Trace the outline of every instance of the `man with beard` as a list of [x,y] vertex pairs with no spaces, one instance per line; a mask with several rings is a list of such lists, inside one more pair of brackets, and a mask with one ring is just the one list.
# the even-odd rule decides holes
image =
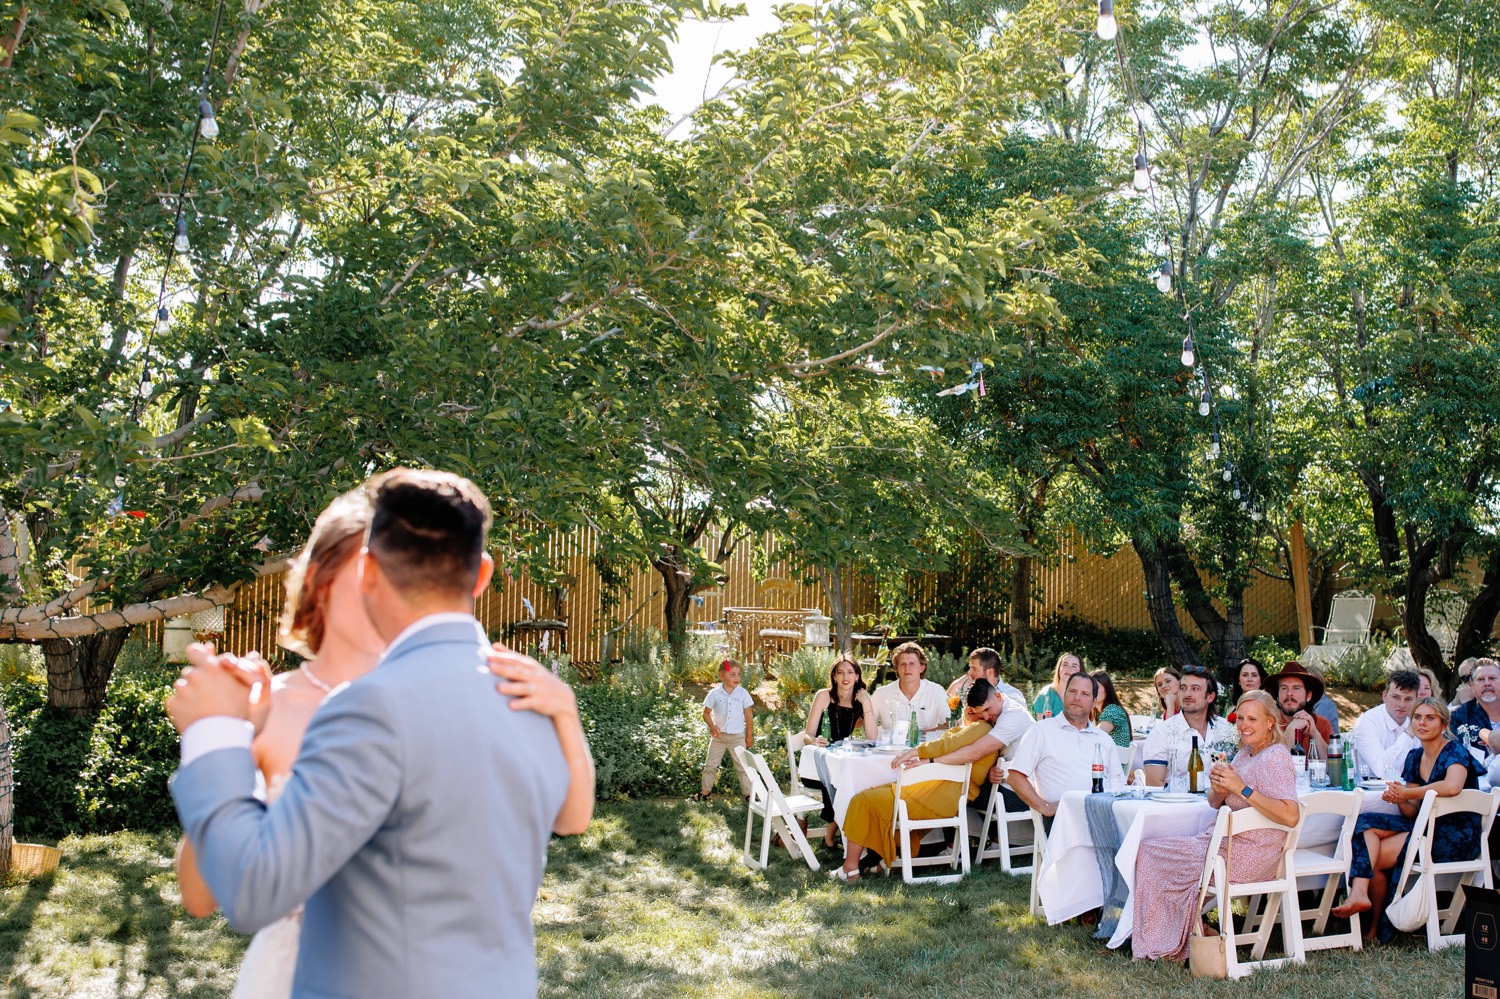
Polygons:
[[1289,742],[1293,742],[1310,756],[1315,745],[1319,757],[1326,760],[1332,727],[1327,719],[1312,712],[1310,705],[1315,704],[1324,694],[1323,680],[1295,661],[1288,661],[1279,673],[1269,679],[1269,689],[1280,707],[1282,728]]
[[1500,664],[1489,658],[1479,658],[1473,667],[1472,680],[1474,699],[1451,712],[1450,728],[1459,742],[1480,746],[1489,754],[1496,752],[1500,747],[1500,709]]

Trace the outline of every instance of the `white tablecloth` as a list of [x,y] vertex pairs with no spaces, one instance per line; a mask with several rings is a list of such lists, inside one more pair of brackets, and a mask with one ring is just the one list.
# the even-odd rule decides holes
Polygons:
[[857,752],[806,745],[799,755],[798,773],[802,780],[821,781],[815,762],[815,754],[822,754],[826,759],[830,777],[835,791],[834,804],[835,820],[842,828],[850,801],[858,792],[872,787],[895,782],[897,775],[891,764],[894,753]]
[[[1048,842],[1048,861],[1038,876],[1038,891],[1049,922],[1056,925],[1102,905],[1104,891],[1084,809],[1085,791],[1066,792],[1059,803]],[[1163,837],[1195,835],[1212,827],[1216,813],[1203,799],[1192,802],[1165,802],[1148,799],[1120,798],[1112,809],[1122,839],[1115,861],[1128,889],[1133,890],[1137,854],[1143,840]],[[1300,848],[1315,848],[1334,843],[1340,830],[1338,817],[1318,815],[1307,821],[1298,842]],[[1109,947],[1118,947],[1130,938],[1133,921],[1133,899],[1127,895],[1121,917]],[[1366,791],[1363,811],[1394,811],[1395,807],[1379,800],[1378,792]]]

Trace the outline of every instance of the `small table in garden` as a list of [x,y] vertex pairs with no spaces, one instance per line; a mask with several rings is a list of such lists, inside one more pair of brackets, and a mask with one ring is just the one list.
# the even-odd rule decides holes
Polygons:
[[850,800],[863,789],[896,782],[896,771],[890,766],[895,753],[830,747],[826,748],[810,745],[803,748],[799,757],[798,773],[802,780],[822,781],[817,764],[818,756],[823,758],[834,803],[835,820],[842,828]]

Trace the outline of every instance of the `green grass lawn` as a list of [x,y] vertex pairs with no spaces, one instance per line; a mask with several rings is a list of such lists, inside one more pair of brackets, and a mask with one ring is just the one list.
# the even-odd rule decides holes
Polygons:
[[[1048,927],[1027,915],[1028,879],[1006,877],[991,863],[959,886],[907,887],[898,878],[835,885],[776,851],[769,873],[752,872],[738,862],[743,809],[656,801],[604,806],[587,834],[555,843],[535,915],[544,996],[620,996],[953,997],[1077,995],[1161,999],[1183,995],[1281,997],[1460,997],[1464,961],[1460,947],[1432,956],[1414,942],[1362,952],[1312,955],[1306,968],[1259,974],[1239,983],[1199,983],[1174,965],[1133,963],[1126,954],[1109,952],[1078,926]],[[7,997],[227,997],[244,942],[219,919],[192,920],[180,911],[171,865],[172,835],[129,834],[66,839],[63,866],[55,877],[0,889],[0,977]]]

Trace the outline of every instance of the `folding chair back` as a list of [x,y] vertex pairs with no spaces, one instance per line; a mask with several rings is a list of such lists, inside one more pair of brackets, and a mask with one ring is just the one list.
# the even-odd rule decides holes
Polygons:
[[[1463,907],[1466,886],[1492,887],[1488,838],[1500,801],[1500,787],[1487,792],[1471,788],[1451,797],[1438,797],[1435,790],[1427,790],[1406,848],[1406,858],[1392,898],[1401,898],[1407,889],[1427,893],[1427,916],[1425,932],[1430,951],[1462,943],[1465,935],[1455,932]],[[1437,862],[1432,858],[1432,842],[1437,819],[1461,813],[1473,813],[1480,816],[1481,825],[1478,855],[1471,859]],[[1448,906],[1440,910],[1437,899],[1438,879],[1457,878]]]
[[[1220,914],[1220,931],[1224,941],[1228,978],[1242,978],[1256,970],[1305,961],[1301,933],[1301,918],[1294,873],[1289,859],[1295,852],[1304,817],[1300,804],[1298,822],[1290,827],[1274,822],[1252,807],[1234,811],[1226,804],[1220,808],[1211,839],[1200,886],[1208,885]],[[1219,850],[1226,837],[1263,829],[1282,831],[1286,836],[1278,866],[1271,878],[1256,882],[1234,883]],[[1258,919],[1259,929],[1252,933],[1250,929],[1251,918],[1247,915],[1244,927],[1236,934],[1232,906],[1233,898],[1263,896],[1264,914]],[[1270,960],[1263,958],[1270,936],[1284,906],[1286,911],[1284,941],[1285,958]],[[1252,960],[1239,961],[1236,947],[1252,945]],[[1242,944],[1240,936],[1248,937]]]
[[[783,844],[793,857],[800,856],[814,870],[819,870],[819,863],[797,821],[801,814],[821,808],[821,802],[804,795],[791,798],[783,796],[763,756],[736,745],[731,751],[749,777],[752,791],[747,803],[747,820],[742,860],[755,870],[768,867],[770,847],[773,833],[781,836]],[[758,814],[763,820],[758,862],[750,851],[754,819]]]
[[[957,882],[970,871],[970,860],[966,813],[971,767],[966,764],[949,764],[927,763],[908,769],[898,770],[895,806],[892,819],[904,880],[908,883],[924,882],[939,883]],[[924,819],[914,819],[902,792],[915,785],[935,781],[951,782],[958,785],[958,797],[955,815]],[[914,858],[910,840],[911,834],[950,828],[955,833],[952,857]],[[914,866],[944,865],[957,869],[961,862],[961,870],[955,874],[915,877],[912,871]]]
[[1302,914],[1303,921],[1314,920],[1313,935],[1302,938],[1304,952],[1347,947],[1359,951],[1362,945],[1359,914],[1350,917],[1348,932],[1338,934],[1324,934],[1339,884],[1347,875],[1351,859],[1352,836],[1363,804],[1364,790],[1356,789],[1353,793],[1338,791],[1321,791],[1300,798],[1304,808],[1304,833],[1300,840],[1305,841],[1307,826],[1320,817],[1339,822],[1337,837],[1333,843],[1318,847],[1299,846],[1291,855],[1292,875],[1301,888],[1316,890],[1321,881],[1322,891],[1319,906]]
[[[979,830],[975,863],[981,864],[986,860],[997,858],[1004,873],[1018,876],[1031,873],[1032,867],[1027,864],[1015,864],[1016,854],[1029,855],[1032,851],[1032,844],[1026,835],[1031,829],[1031,810],[1024,805],[1018,810],[1007,810],[1001,785],[994,785]],[[996,845],[990,846],[992,828],[995,833]],[[1005,764],[1002,758],[997,764],[1004,772]],[[1024,825],[1021,830],[1013,830],[1012,825]]]
[[1375,598],[1370,594],[1356,590],[1348,590],[1335,595],[1332,600],[1327,625],[1321,629],[1323,636],[1322,645],[1362,645],[1367,642],[1375,605]]

